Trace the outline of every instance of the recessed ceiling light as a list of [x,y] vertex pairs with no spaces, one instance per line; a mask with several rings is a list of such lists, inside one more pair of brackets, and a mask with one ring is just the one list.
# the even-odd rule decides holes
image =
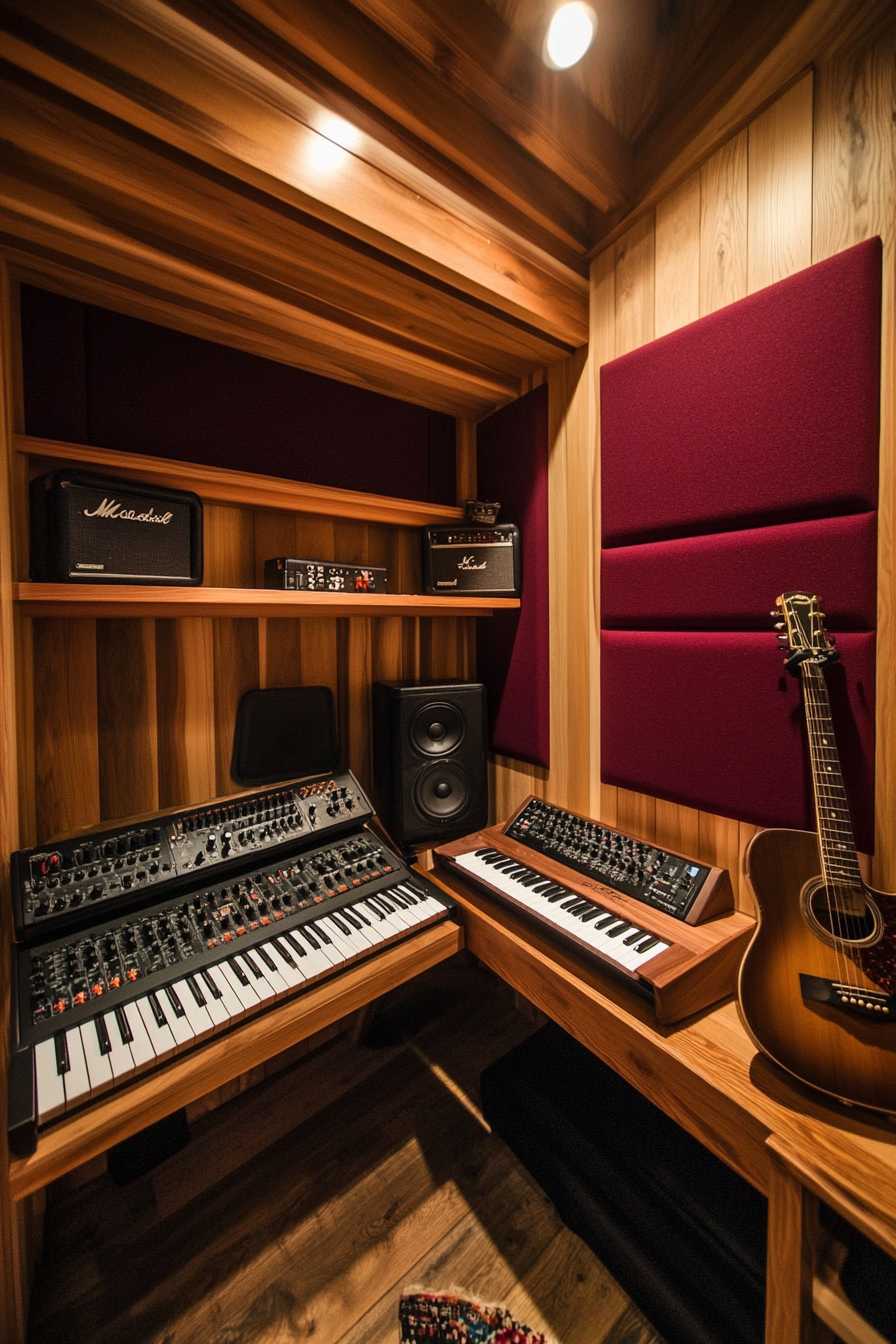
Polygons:
[[544,44],[543,57],[545,64],[554,69],[567,69],[580,60],[590,46],[597,28],[597,17],[591,6],[578,0],[562,5],[553,15]]

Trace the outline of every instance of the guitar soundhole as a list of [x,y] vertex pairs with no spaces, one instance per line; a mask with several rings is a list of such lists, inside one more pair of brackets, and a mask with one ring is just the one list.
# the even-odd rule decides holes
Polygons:
[[840,892],[820,882],[808,883],[800,896],[803,913],[812,931],[831,947],[859,948],[871,946],[880,939],[883,928],[881,917],[876,905],[863,893],[852,891]]

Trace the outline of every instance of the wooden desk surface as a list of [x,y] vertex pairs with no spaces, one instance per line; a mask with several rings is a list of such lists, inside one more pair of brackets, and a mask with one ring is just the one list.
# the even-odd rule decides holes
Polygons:
[[806,1153],[814,1170],[823,1170],[832,1200],[849,1206],[867,1227],[879,1229],[874,1240],[896,1252],[896,1124],[883,1115],[829,1101],[794,1081],[756,1050],[743,1028],[732,1000],[671,1026],[658,1026],[648,1003],[598,970],[592,971],[456,877],[439,870],[427,874],[456,898],[465,925],[465,945],[469,950],[766,1195],[770,1184],[770,1154],[765,1142],[772,1134],[792,1153]]

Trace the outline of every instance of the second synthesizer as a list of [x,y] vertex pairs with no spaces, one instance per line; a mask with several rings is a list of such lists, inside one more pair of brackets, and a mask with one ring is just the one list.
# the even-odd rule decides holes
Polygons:
[[405,866],[366,825],[374,811],[353,775],[348,772],[221,801],[207,807],[75,838],[14,855],[20,945],[14,949],[13,1001],[9,1109],[9,1147],[21,1156],[34,1150],[38,1129],[261,1010],[449,916],[453,906],[438,887]]

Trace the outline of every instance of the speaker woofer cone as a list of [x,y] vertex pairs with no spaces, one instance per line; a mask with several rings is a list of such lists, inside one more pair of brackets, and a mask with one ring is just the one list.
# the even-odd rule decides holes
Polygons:
[[410,739],[416,750],[427,756],[440,756],[455,751],[465,739],[466,721],[460,710],[455,706],[443,701],[431,701],[422,707],[414,716],[410,725]]
[[468,774],[453,763],[442,763],[421,770],[414,784],[414,798],[418,811],[424,816],[440,822],[449,819],[469,806],[471,795],[471,788]]

